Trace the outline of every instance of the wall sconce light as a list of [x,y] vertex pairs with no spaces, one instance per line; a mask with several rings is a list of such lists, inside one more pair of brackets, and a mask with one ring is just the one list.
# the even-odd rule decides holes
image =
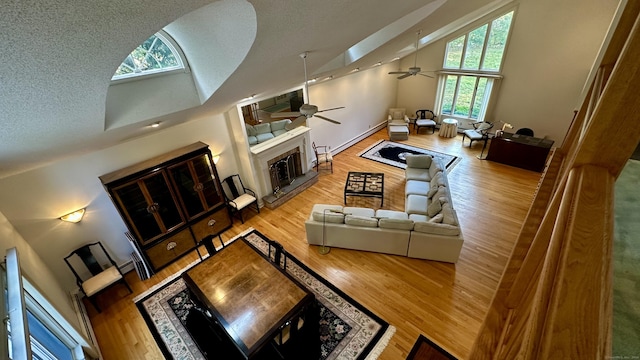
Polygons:
[[216,154],[214,155],[213,156],[213,160],[214,164],[216,164],[217,166],[217,164],[220,159],[220,154]]
[[64,215],[60,217],[60,220],[73,223],[77,223],[81,221],[83,217],[85,212],[85,208],[84,208],[77,210],[68,214]]

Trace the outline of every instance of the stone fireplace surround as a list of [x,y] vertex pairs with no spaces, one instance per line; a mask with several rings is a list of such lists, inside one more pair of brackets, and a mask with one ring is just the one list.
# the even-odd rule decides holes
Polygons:
[[[250,148],[252,158],[253,166],[256,172],[256,183],[259,188],[258,191],[266,207],[270,208],[274,208],[317,181],[317,173],[311,169],[308,148],[310,143],[309,128],[304,126],[300,126],[286,133],[262,143],[255,145]],[[303,176],[298,177],[294,183],[289,186],[282,188],[283,196],[276,198],[273,194],[273,189],[271,184],[270,161],[277,158],[286,153],[295,152],[297,148],[300,154],[300,169]]]

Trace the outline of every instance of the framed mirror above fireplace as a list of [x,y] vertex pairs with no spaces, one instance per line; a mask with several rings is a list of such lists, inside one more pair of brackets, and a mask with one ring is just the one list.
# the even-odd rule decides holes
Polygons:
[[302,88],[295,88],[278,95],[257,100],[249,103],[242,103],[238,105],[239,110],[243,120],[247,139],[249,146],[253,146],[284,134],[286,133],[285,127],[287,123],[296,118],[296,116],[286,117],[272,117],[272,114],[286,112],[297,112],[304,103],[304,94]]

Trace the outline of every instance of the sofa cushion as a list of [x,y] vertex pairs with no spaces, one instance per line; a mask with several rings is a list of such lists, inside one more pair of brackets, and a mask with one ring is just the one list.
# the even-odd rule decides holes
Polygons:
[[346,215],[350,215],[366,217],[374,217],[375,213],[375,210],[370,208],[354,207],[344,207],[343,210],[345,214]]
[[438,172],[433,176],[432,177],[430,183],[431,186],[446,186],[446,183],[443,176],[443,174],[440,170],[440,172]]
[[246,131],[248,136],[254,136],[254,138],[257,134],[257,132],[254,126],[252,125],[246,124]]
[[257,134],[256,135],[271,133],[271,127],[270,123],[263,123],[255,125],[254,124],[254,128]]
[[458,223],[455,214],[455,212],[452,207],[450,203],[446,203],[442,205],[443,223],[445,224],[456,225],[457,227]]
[[405,185],[405,195],[413,194],[422,195],[428,195],[430,183],[429,182],[414,180],[408,180]]
[[257,137],[255,136],[248,136],[248,139],[249,145],[254,145],[258,143]]
[[433,217],[428,219],[428,222],[435,223],[442,223],[444,216],[442,213],[439,213]]
[[412,168],[414,168],[429,169],[432,163],[433,159],[430,155],[406,155],[405,159],[407,167]]
[[257,135],[256,137],[259,143],[260,142],[264,142],[275,137],[271,132],[267,132],[269,133],[262,133]]
[[460,234],[460,228],[457,226],[446,224],[441,223],[423,222],[415,222],[413,231],[424,233],[427,233],[439,235],[455,236]]
[[418,214],[427,215],[427,197],[420,195],[411,194],[407,196],[405,206],[405,211],[409,214]]
[[285,126],[290,123],[291,123],[291,120],[289,119],[282,119],[284,120],[279,120],[270,122],[271,130],[271,132],[274,132],[278,130],[285,130]]
[[431,198],[432,201],[436,199],[440,200],[442,202],[448,202],[449,200],[449,193],[447,188],[443,186],[440,186],[436,192]]
[[429,217],[425,215],[417,214],[409,214],[409,219],[413,220],[414,222],[418,222],[420,221],[425,222],[429,220]]
[[441,200],[437,200],[433,199],[427,208],[427,216],[432,217],[433,217],[438,214],[439,214],[442,209],[442,205],[440,201]]
[[371,217],[351,215],[346,215],[344,220],[345,224],[354,226],[369,227],[377,227],[378,225],[378,219]]
[[405,171],[405,179],[408,180],[416,180],[420,181],[429,182],[431,178],[429,174],[429,170],[428,169],[424,169],[407,167]]
[[[331,212],[331,210],[335,211],[342,212],[343,207],[339,205],[315,204],[312,210],[312,217],[314,221],[330,223],[344,223],[344,214],[342,213]],[[329,210],[326,213],[326,219],[324,210]]]
[[396,219],[405,220],[409,218],[408,214],[404,212],[391,210],[377,209],[374,217],[381,218]]
[[412,230],[414,224],[413,220],[406,219],[384,218],[380,218],[378,224],[380,228],[396,229],[401,230]]
[[442,172],[444,170],[439,161],[435,160],[429,168],[429,176],[431,177],[435,176],[438,172]]

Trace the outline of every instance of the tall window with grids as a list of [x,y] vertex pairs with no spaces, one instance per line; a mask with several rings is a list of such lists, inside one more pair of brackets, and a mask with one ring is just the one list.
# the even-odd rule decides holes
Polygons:
[[448,42],[446,48],[444,59],[439,98],[440,98],[440,114],[476,121],[483,121],[495,81],[501,78],[500,70],[502,66],[503,58],[514,13],[511,11]]

